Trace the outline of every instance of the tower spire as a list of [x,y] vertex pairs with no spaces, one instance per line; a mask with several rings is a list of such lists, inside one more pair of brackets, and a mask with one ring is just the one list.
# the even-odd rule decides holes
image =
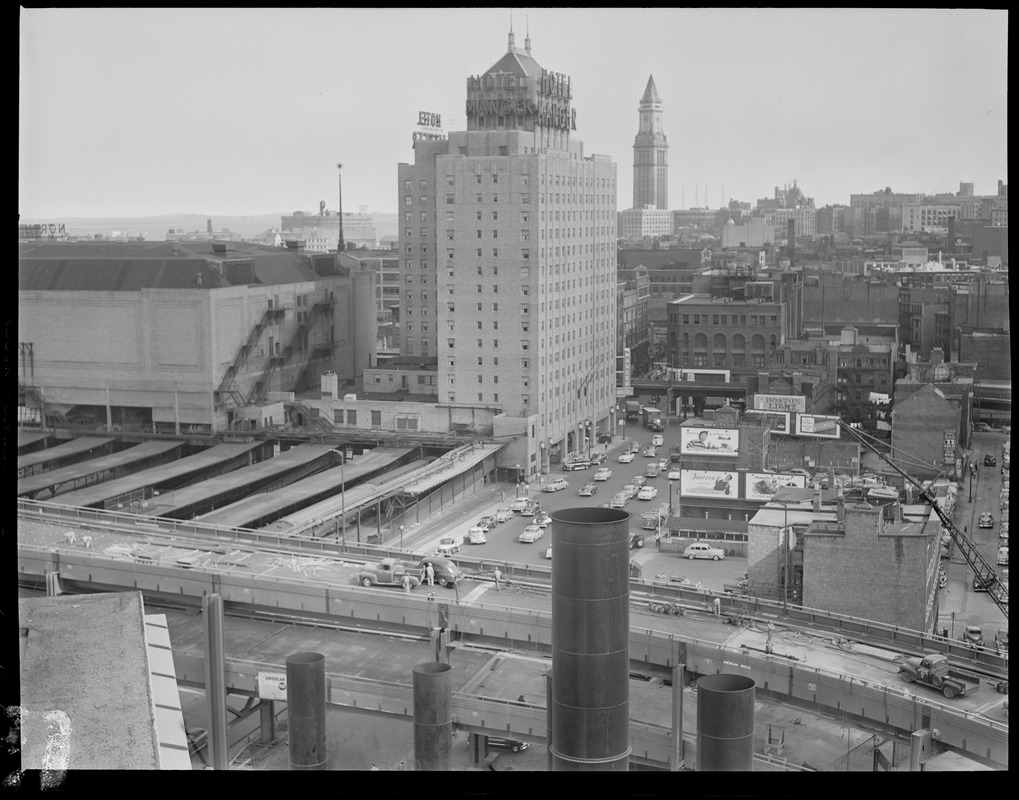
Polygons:
[[512,17],[512,9],[510,15],[510,27],[508,39],[508,50],[511,52],[515,51],[515,39],[513,30]]
[[529,15],[525,19],[525,49],[528,55],[531,53],[531,43],[529,35]]

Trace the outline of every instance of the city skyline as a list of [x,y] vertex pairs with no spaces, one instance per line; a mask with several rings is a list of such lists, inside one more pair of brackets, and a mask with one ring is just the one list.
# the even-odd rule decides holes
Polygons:
[[977,194],[995,194],[998,179],[1007,181],[1007,10],[760,10],[608,9],[21,9],[19,140],[19,213],[23,219],[184,213],[250,215],[337,207],[337,162],[342,161],[344,210],[398,211],[397,164],[414,162],[411,138],[421,110],[439,113],[446,132],[466,129],[466,78],[482,74],[506,52],[511,20],[519,50],[529,34],[537,63],[571,78],[577,130],[585,155],[606,154],[618,164],[617,211],[630,207],[637,108],[651,74],[661,97],[669,146],[669,195],[672,208],[722,204],[731,198],[753,203],[794,180],[820,207],[890,186],[896,192],[956,192],[960,182],[973,182]]

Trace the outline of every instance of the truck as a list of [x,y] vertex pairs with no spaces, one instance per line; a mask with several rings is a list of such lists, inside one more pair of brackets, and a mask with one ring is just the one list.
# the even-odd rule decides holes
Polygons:
[[663,431],[664,429],[661,412],[658,408],[651,406],[645,406],[641,408],[641,417],[643,426],[648,429],[654,431]]
[[656,530],[659,526],[660,522],[664,523],[668,519],[670,512],[670,507],[669,503],[659,503],[656,509],[654,510],[641,513],[641,528],[647,530]]
[[938,689],[948,699],[973,693],[979,688],[980,682],[978,678],[951,669],[947,655],[936,653],[906,659],[899,667],[899,671],[906,683],[915,682]]
[[682,449],[679,444],[675,444],[670,447],[669,458],[671,463],[677,463],[681,462],[682,458]]
[[386,558],[374,565],[366,565],[358,574],[357,581],[366,587],[379,586],[402,586],[404,575],[408,576],[412,587],[420,585],[420,570],[409,566],[394,558]]
[[625,416],[626,420],[635,420],[640,418],[641,410],[641,405],[639,401],[635,400],[627,400],[625,403]]

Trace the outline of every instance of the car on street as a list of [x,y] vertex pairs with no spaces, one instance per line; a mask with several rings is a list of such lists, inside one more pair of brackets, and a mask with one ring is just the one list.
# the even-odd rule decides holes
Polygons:
[[651,444],[656,447],[664,446],[664,438],[662,434],[654,434],[651,440]]
[[1009,560],[1008,561],[1009,551],[1008,546],[999,546],[997,556],[997,564],[1000,566],[1008,566]]
[[645,486],[640,489],[637,496],[639,500],[649,501],[655,499],[658,492],[657,488],[650,486]]
[[552,519],[548,513],[543,510],[534,516],[532,522],[540,527],[545,528],[551,523]]
[[977,422],[973,424],[973,431],[978,432],[992,432],[993,428],[989,424],[985,422]]
[[520,513],[523,516],[533,516],[541,510],[540,504],[532,498]]
[[543,489],[544,492],[553,493],[558,491],[567,489],[569,485],[565,479],[559,478],[550,481]]
[[625,484],[622,488],[620,493],[625,495],[627,499],[631,499],[635,497],[639,490],[639,488],[632,484]]
[[688,559],[708,559],[716,561],[724,559],[726,553],[721,549],[712,547],[706,543],[700,542],[696,542],[687,546],[684,551],[683,556]]
[[660,463],[656,462],[650,462],[646,468],[644,474],[645,478],[656,478],[661,474],[662,470]]
[[576,458],[564,463],[562,467],[563,471],[569,471],[586,469],[591,466],[591,462],[586,458]]
[[989,512],[984,512],[979,516],[978,527],[982,529],[990,528],[994,528],[994,520],[992,514]]
[[502,507],[496,510],[495,517],[497,522],[500,523],[510,520],[513,516],[513,510],[509,507]]
[[630,549],[638,549],[643,548],[645,539],[643,534],[636,533],[631,535],[630,544]]
[[625,492],[620,492],[614,495],[610,503],[610,508],[620,509],[624,507],[630,498],[630,496]]
[[672,481],[673,480],[681,480],[681,470],[671,470],[668,474],[668,480]]
[[419,565],[421,571],[422,581],[425,581],[426,567],[430,564],[433,569],[435,581],[444,587],[451,586],[465,577],[463,572],[451,559],[436,555],[434,556],[426,556],[420,560]]
[[627,451],[635,455],[640,452],[641,447],[638,442],[635,441],[630,443],[627,447]]
[[658,464],[660,471],[664,472],[669,468],[670,462],[668,459],[659,459]]
[[984,638],[981,627],[977,625],[968,625],[964,630],[960,640],[965,643],[975,647],[982,647],[984,643]]
[[617,459],[619,463],[629,463],[634,460],[634,456],[632,452],[627,451],[620,454]]
[[543,535],[542,527],[532,524],[525,527],[524,531],[518,536],[518,541],[525,543],[532,543],[540,539]]
[[590,459],[591,464],[596,466],[604,463],[607,461],[607,457],[605,453],[593,453]]
[[486,529],[476,526],[471,528],[470,528],[465,538],[467,543],[472,545],[479,544],[484,544],[487,542]]
[[522,512],[526,506],[532,502],[530,498],[526,497],[518,497],[511,503],[510,508],[513,512]]
[[644,457],[657,458],[657,448],[652,445],[650,445],[644,449],[642,454]]
[[629,481],[629,483],[637,487],[638,490],[647,484],[647,480],[646,476],[642,475],[637,475],[632,477]]
[[489,531],[493,530],[497,524],[496,518],[492,515],[486,515],[481,518],[477,524],[477,527],[482,527]]
[[444,537],[439,540],[439,543],[436,549],[438,554],[443,555],[454,554],[460,552],[460,547],[452,537]]
[[553,546],[549,545],[546,550],[544,554],[544,558],[551,560],[552,558],[552,547]]
[[594,475],[594,481],[605,481],[609,480],[612,476],[612,470],[608,468],[603,467],[597,471]]
[[529,743],[519,740],[495,736],[488,736],[488,746],[492,748],[506,749],[515,753],[529,748]]
[[800,468],[794,468],[787,470],[789,473],[804,476],[809,483],[813,476],[812,473],[807,470]]
[[997,462],[996,458],[994,454],[989,453],[985,454],[983,462],[985,466],[996,466]]
[[579,496],[585,497],[589,497],[593,495],[597,491],[597,487],[595,483],[590,482],[584,484],[579,491]]

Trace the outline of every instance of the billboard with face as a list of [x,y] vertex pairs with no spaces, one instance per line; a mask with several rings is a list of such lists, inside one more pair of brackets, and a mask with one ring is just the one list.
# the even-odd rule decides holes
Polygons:
[[781,488],[785,487],[806,488],[806,476],[794,474],[766,473],[759,473],[747,472],[746,476],[745,499],[749,500],[765,502],[771,499],[774,494]]
[[685,455],[710,455],[737,456],[739,449],[739,433],[737,429],[725,428],[682,427],[680,431],[680,439],[681,453]]
[[738,499],[738,487],[737,472],[731,471],[681,470],[680,489],[680,497],[690,497],[720,499]]
[[796,435],[840,439],[840,432],[839,425],[841,419],[837,416],[821,416],[805,414],[798,414],[797,419]]

